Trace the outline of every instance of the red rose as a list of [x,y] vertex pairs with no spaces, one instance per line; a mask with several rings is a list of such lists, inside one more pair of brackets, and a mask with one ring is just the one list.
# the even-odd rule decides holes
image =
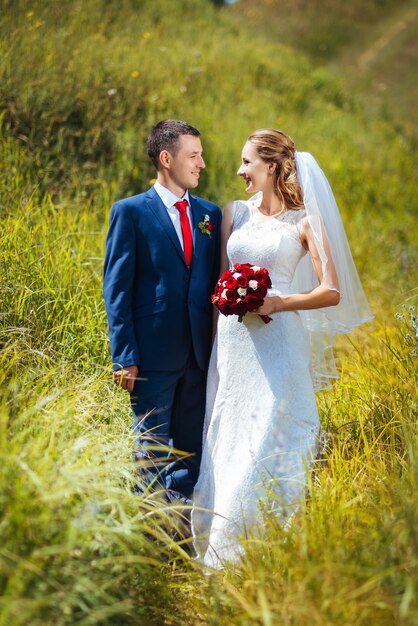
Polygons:
[[236,284],[238,287],[247,288],[248,286],[248,277],[242,275],[236,278]]
[[271,282],[270,278],[268,274],[267,275],[259,273],[257,273],[255,277],[255,280],[257,280],[259,284],[259,288],[261,286],[267,288],[267,289],[271,287]]
[[225,287],[229,289],[235,289],[237,285],[236,279],[231,276],[227,278],[227,279],[224,283]]
[[245,302],[248,310],[250,312],[255,310],[261,306],[263,302],[263,298],[261,298],[257,296],[252,294],[248,294],[245,298]]
[[241,301],[236,303],[235,310],[234,312],[241,317],[243,317],[247,312],[248,310],[245,301]]
[[252,265],[248,263],[243,263],[241,264],[237,263],[233,265],[235,271],[241,271],[245,268],[251,269],[252,271]]
[[231,315],[235,314],[235,311],[233,306],[229,303],[225,301],[219,307],[220,312],[225,315]]
[[229,302],[233,302],[237,299],[237,295],[234,289],[228,289],[226,290],[225,299]]

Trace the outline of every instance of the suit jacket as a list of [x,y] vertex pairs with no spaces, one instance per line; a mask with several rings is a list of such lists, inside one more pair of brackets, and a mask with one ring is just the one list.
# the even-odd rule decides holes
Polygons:
[[[218,277],[219,265],[221,209],[213,203],[189,194],[193,223],[193,253],[191,269],[187,268],[180,242],[166,208],[152,186],[147,192],[118,201],[113,205],[110,216],[110,225],[106,243],[106,254],[104,268],[104,295],[108,319],[112,356],[114,368],[136,364],[144,370],[172,371],[184,367],[192,344],[199,368],[206,369],[211,347],[212,309],[210,297]],[[203,220],[207,214],[215,227],[210,236],[202,233],[197,225]]]

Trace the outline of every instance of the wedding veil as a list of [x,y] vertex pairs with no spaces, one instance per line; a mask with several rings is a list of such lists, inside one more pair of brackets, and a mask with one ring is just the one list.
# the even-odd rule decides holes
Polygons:
[[[332,378],[338,378],[333,352],[334,335],[348,333],[355,327],[373,318],[355,266],[337,205],[333,193],[325,175],[311,153],[295,151],[297,177],[302,189],[307,218],[313,233],[322,266],[323,284],[330,289],[337,289],[340,293],[340,301],[337,306],[299,311],[303,323],[310,336],[312,357],[312,374],[315,391],[329,387]],[[292,283],[292,292],[306,292],[318,286],[319,282],[309,254],[299,261]],[[328,260],[326,239],[328,240],[330,253],[336,268],[339,284],[339,288],[334,284],[327,268]]]

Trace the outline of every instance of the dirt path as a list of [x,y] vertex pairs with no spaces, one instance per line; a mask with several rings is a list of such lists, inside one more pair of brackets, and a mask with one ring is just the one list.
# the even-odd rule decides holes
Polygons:
[[365,50],[358,58],[358,67],[365,70],[369,65],[373,63],[380,53],[383,50],[392,43],[395,38],[411,24],[418,19],[418,7],[413,7],[406,11],[403,17],[394,22],[383,35],[374,41],[372,45]]

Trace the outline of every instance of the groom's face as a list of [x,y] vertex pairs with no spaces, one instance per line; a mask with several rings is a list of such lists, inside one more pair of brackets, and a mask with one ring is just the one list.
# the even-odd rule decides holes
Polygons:
[[175,155],[168,153],[168,169],[170,177],[175,185],[184,190],[197,187],[199,180],[201,170],[206,166],[202,156],[202,147],[200,138],[190,135],[181,135],[179,139],[177,150]]

